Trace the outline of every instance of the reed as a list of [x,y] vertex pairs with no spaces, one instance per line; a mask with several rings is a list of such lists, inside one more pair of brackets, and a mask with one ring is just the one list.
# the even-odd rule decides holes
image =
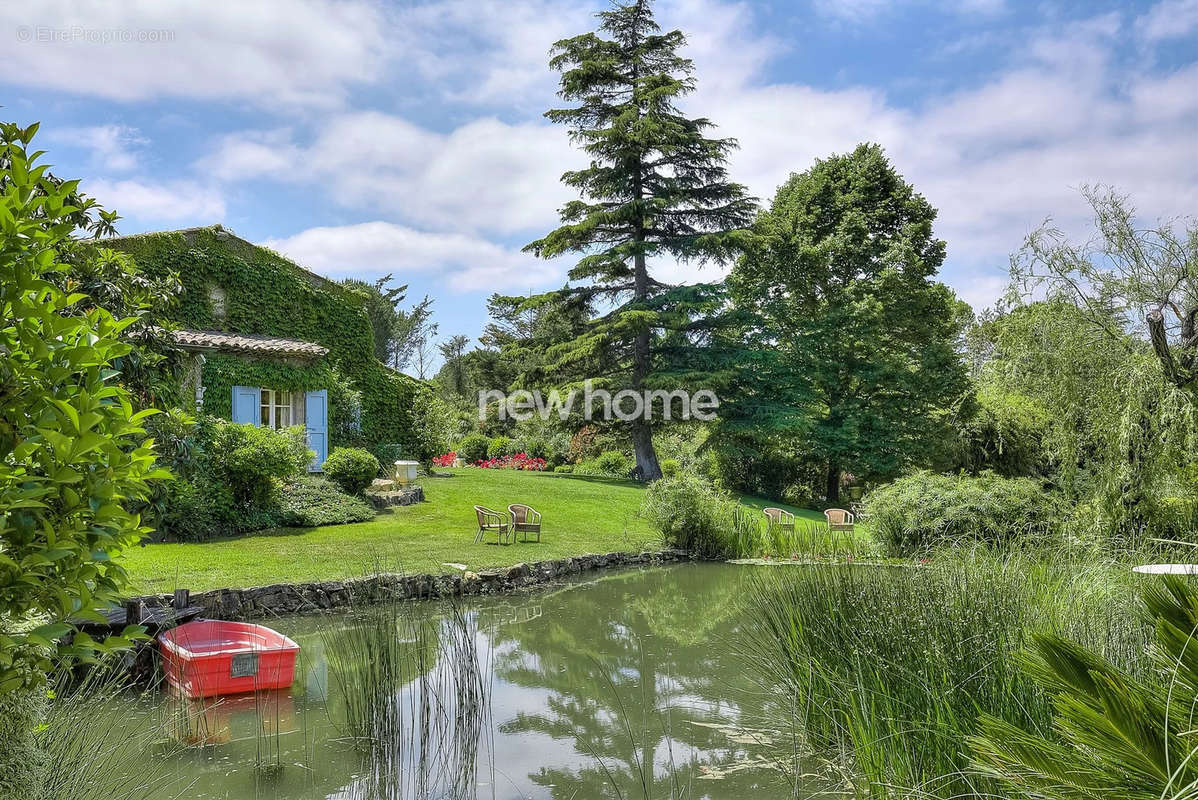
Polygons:
[[993,553],[979,549],[948,557],[922,568],[815,566],[769,572],[755,580],[746,596],[753,620],[738,645],[761,687],[778,695],[769,712],[776,728],[789,729],[806,750],[840,763],[856,796],[874,798],[961,798],[994,796],[995,784],[970,768],[969,736],[975,735],[980,711],[1030,731],[1046,732],[1052,718],[1048,697],[1020,668],[1018,658],[1035,631],[1052,632],[1083,643],[1115,662],[1137,670],[1149,634],[1134,612],[1133,591],[1117,592],[1109,565],[1068,563],[1043,554]]
[[130,703],[132,692],[126,684],[118,658],[112,663],[93,664],[86,672],[77,674],[64,670],[53,677],[50,702],[45,724],[38,733],[39,744],[51,766],[43,796],[47,800],[143,800],[185,796],[186,784],[167,770],[165,760],[149,754],[163,754],[160,732],[152,727],[113,731],[111,709]]
[[488,767],[479,763],[478,748],[489,723],[490,668],[482,662],[476,645],[478,634],[475,620],[451,602],[443,616],[426,615],[398,603],[360,609],[351,623],[321,634],[329,657],[330,676],[345,707],[344,734],[360,752],[363,760],[363,777],[349,791],[346,800],[405,798],[474,798],[480,770]]

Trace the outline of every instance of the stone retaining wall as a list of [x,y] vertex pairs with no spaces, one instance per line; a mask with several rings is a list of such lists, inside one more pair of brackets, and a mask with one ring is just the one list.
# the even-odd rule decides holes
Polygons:
[[[296,584],[283,584],[241,589],[218,589],[191,595],[190,605],[204,607],[204,616],[217,619],[236,620],[345,608],[355,605],[397,599],[417,599],[506,593],[549,582],[562,577],[605,568],[671,563],[694,560],[695,556],[683,550],[664,550],[659,552],[590,554],[556,560],[518,564],[504,568],[444,575],[387,573],[354,580]],[[150,595],[138,598],[148,606],[160,607],[170,605],[172,595]]]

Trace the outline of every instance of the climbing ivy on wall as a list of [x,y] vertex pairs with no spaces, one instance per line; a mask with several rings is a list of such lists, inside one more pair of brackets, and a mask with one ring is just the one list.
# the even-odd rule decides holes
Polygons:
[[[219,226],[126,237],[103,241],[104,245],[129,253],[146,273],[154,277],[176,272],[183,286],[176,320],[182,327],[277,336],[318,343],[329,349],[329,355],[311,365],[227,355],[209,355],[203,371],[205,412],[228,419],[231,414],[231,391],[234,384],[298,391],[330,388],[330,430],[346,429],[334,421],[349,414],[346,398],[360,392],[361,423],[358,441],[338,441],[369,446],[395,444],[410,457],[427,461],[445,445],[431,440],[421,415],[433,390],[418,380],[392,371],[375,358],[372,330],[359,294],[305,270],[279,254],[240,239]],[[218,286],[224,293],[223,310],[214,307],[211,291]]]
[[334,371],[328,364],[320,361],[310,364],[293,364],[269,359],[247,358],[222,354],[207,355],[203,370],[204,391],[203,412],[226,419],[232,418],[232,386],[251,386],[295,392],[306,392],[330,387],[335,380]]

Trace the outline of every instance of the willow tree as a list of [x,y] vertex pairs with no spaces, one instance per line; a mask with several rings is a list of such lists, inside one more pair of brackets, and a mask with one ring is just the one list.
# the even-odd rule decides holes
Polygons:
[[[617,390],[676,389],[680,373],[656,347],[664,339],[687,338],[705,325],[695,312],[702,289],[669,285],[652,276],[651,263],[657,258],[700,263],[725,260],[738,251],[743,227],[749,223],[756,204],[742,186],[727,180],[726,157],[737,144],[730,138],[709,138],[710,120],[683,116],[675,103],[695,89],[692,61],[678,54],[686,40],[679,30],[661,33],[647,0],[642,0],[599,13],[600,30],[560,41],[552,49],[551,67],[562,72],[559,97],[577,105],[545,112],[549,120],[569,126],[571,140],[591,157],[588,168],[565,173],[562,181],[581,195],[560,209],[561,226],[525,249],[545,258],[571,253],[582,255],[567,275],[577,285],[524,301],[529,307],[574,296],[591,300],[610,310],[590,322],[581,334],[552,348],[556,368],[568,369],[577,380],[593,378],[595,385]],[[652,439],[653,421],[642,416],[627,423],[641,477],[651,481],[661,475]],[[693,373],[687,376],[695,389],[703,378]]]
[[1142,223],[1128,198],[1107,187],[1086,186],[1081,191],[1093,211],[1094,232],[1086,242],[1074,243],[1048,221],[1031,234],[1012,262],[1013,292],[1019,300],[1046,294],[1052,299],[1074,304],[1089,327],[1132,354],[1136,351],[1135,339],[1150,341],[1166,382],[1193,394],[1198,388],[1198,221],[1187,219],[1180,225],[1166,221],[1151,225]]

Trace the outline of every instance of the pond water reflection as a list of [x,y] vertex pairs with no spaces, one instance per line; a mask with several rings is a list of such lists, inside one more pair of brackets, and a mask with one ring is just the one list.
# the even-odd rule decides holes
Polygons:
[[[285,618],[268,623],[302,644],[295,685],[289,690],[197,704],[167,695],[139,698],[108,715],[115,732],[152,728],[163,733],[152,764],[169,773],[169,786],[154,797],[386,800],[428,797],[530,798],[559,800],[684,797],[722,799],[812,795],[828,786],[791,787],[769,766],[754,723],[765,697],[749,686],[729,643],[741,624],[736,599],[753,568],[719,564],[697,564],[627,571],[556,586],[533,594],[472,599],[455,608],[433,602],[387,610],[405,617],[397,634],[392,615],[384,646],[366,629],[383,618],[379,609],[354,616]],[[471,681],[476,681],[481,698],[470,699]],[[466,651],[472,670],[460,665]]]

